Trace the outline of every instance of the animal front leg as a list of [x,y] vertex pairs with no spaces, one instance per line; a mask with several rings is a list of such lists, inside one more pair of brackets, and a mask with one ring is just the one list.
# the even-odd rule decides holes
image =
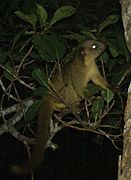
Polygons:
[[107,82],[102,76],[99,72],[93,79],[91,79],[94,84],[98,85],[104,89],[108,89],[109,88],[109,84]]

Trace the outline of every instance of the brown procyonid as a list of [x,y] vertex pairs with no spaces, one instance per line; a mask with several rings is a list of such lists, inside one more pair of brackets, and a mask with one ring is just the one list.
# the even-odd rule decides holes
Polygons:
[[83,93],[85,88],[90,80],[95,84],[100,86],[106,90],[109,86],[105,79],[102,76],[96,64],[95,60],[105,49],[105,47],[103,43],[97,41],[91,40],[86,40],[79,44],[77,48],[76,47],[76,52],[74,57],[71,62],[67,63],[61,70],[62,71],[57,71],[55,75],[51,78],[49,83],[51,87],[52,90],[50,90],[49,95],[46,97],[44,102],[40,109],[38,120],[37,133],[36,142],[32,156],[30,162],[26,163],[22,166],[12,166],[12,171],[16,174],[22,175],[27,174],[36,170],[39,166],[44,157],[45,148],[49,135],[49,126],[50,120],[53,114],[53,110],[60,110],[68,107],[72,109],[77,108],[80,102],[84,97]]

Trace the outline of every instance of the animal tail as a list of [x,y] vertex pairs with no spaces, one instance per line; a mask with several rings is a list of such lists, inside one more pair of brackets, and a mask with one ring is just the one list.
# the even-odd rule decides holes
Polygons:
[[11,172],[12,172],[17,175],[25,175],[35,171],[40,165],[44,157],[45,151],[46,142],[47,142],[49,135],[49,130],[50,118],[52,117],[53,111],[53,103],[49,97],[43,104],[40,109],[39,115],[38,118],[37,132],[36,139],[36,143],[33,151],[31,160],[29,162],[24,164],[20,166],[11,166]]

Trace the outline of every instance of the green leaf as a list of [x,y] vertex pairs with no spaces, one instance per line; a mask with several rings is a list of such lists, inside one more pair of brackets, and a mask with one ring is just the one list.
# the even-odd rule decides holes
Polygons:
[[34,14],[29,14],[27,15],[25,14],[21,11],[15,11],[15,14],[20,18],[26,22],[30,23],[33,27],[33,29],[35,29],[36,21],[37,23],[36,15]]
[[47,95],[48,93],[48,88],[44,87],[39,87],[35,89],[32,94],[34,96],[39,96],[43,97]]
[[116,23],[119,19],[119,15],[111,14],[113,15],[109,15],[99,26],[98,33],[99,35],[103,29],[111,25]]
[[84,92],[84,96],[87,98],[88,98],[92,96],[97,92],[100,90],[99,86],[97,86],[91,83],[89,83],[86,88]]
[[34,102],[27,112],[26,111],[25,118],[28,122],[32,122],[33,119],[34,121],[34,119],[37,115],[40,107],[43,102],[43,98],[42,100],[38,100],[34,101]]
[[27,31],[29,30],[25,31],[25,35],[34,35],[35,33],[35,31]]
[[[15,36],[13,40],[12,49],[13,49],[16,43],[19,44],[17,43],[21,36],[21,32],[18,32]],[[22,31],[23,31],[23,30],[22,29]]]
[[[125,40],[123,34],[120,32],[122,31],[116,28],[114,32],[112,33],[114,33],[114,37],[110,38],[109,36],[108,40],[109,48],[110,46],[114,49],[121,55],[127,57],[128,52]],[[119,33],[119,37],[118,35]]]
[[32,41],[35,46],[35,47],[39,53],[40,57],[45,61],[50,62],[54,62],[54,61],[62,59],[65,53],[66,49],[64,42],[60,39],[55,36],[56,35],[51,34],[47,35],[42,35],[42,34],[37,36],[32,40],[34,41]]
[[109,49],[113,57],[115,57],[119,56],[119,55],[118,51],[114,48],[115,47],[109,46]]
[[2,64],[7,60],[7,56],[6,52],[2,49],[0,49],[0,64]]
[[44,71],[43,73],[38,67],[36,70],[35,68],[32,72],[32,77],[41,85],[48,88],[48,80],[45,74],[44,75]]
[[86,37],[84,37],[86,36],[78,33],[73,33],[68,35],[64,35],[61,37],[64,37],[66,39],[73,40],[77,40],[79,42],[83,41],[83,39],[84,41]]
[[104,100],[102,99],[98,99],[94,101],[96,102],[93,103],[93,105],[91,109],[93,116],[95,120],[95,121],[99,118],[102,113],[102,112],[104,105]]
[[15,73],[14,69],[13,69],[9,63],[5,64],[4,66],[6,70],[5,69],[4,74],[5,78],[11,81],[14,79]]
[[35,5],[37,6],[37,12],[41,25],[43,25],[43,27],[44,27],[48,17],[47,11],[43,8],[44,7],[39,4]]
[[57,12],[54,13],[54,15],[51,20],[49,24],[50,24],[51,27],[54,23],[55,23],[63,19],[71,16],[75,13],[76,9],[74,7],[70,6],[65,6],[61,7],[55,11]]
[[87,30],[82,30],[81,33],[85,35],[87,38],[92,38],[90,39],[96,40],[96,37],[91,31]]
[[102,56],[102,60],[105,62],[103,63],[107,63],[109,59],[109,56],[107,52],[105,50],[103,54],[102,52],[101,58]]
[[69,62],[73,59],[74,55],[74,53],[72,52],[67,53],[64,57],[63,59],[62,57],[62,61],[63,65]]
[[102,90],[101,93],[106,102],[108,103],[112,100],[114,96],[113,92],[109,89],[105,90]]

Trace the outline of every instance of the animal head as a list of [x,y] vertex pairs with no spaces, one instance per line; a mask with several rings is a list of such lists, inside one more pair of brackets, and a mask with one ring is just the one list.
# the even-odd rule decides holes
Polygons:
[[85,65],[92,62],[93,61],[105,50],[105,45],[101,42],[100,42],[93,40],[87,40],[85,41],[84,41],[78,45],[77,50],[77,54],[80,58],[84,60]]

